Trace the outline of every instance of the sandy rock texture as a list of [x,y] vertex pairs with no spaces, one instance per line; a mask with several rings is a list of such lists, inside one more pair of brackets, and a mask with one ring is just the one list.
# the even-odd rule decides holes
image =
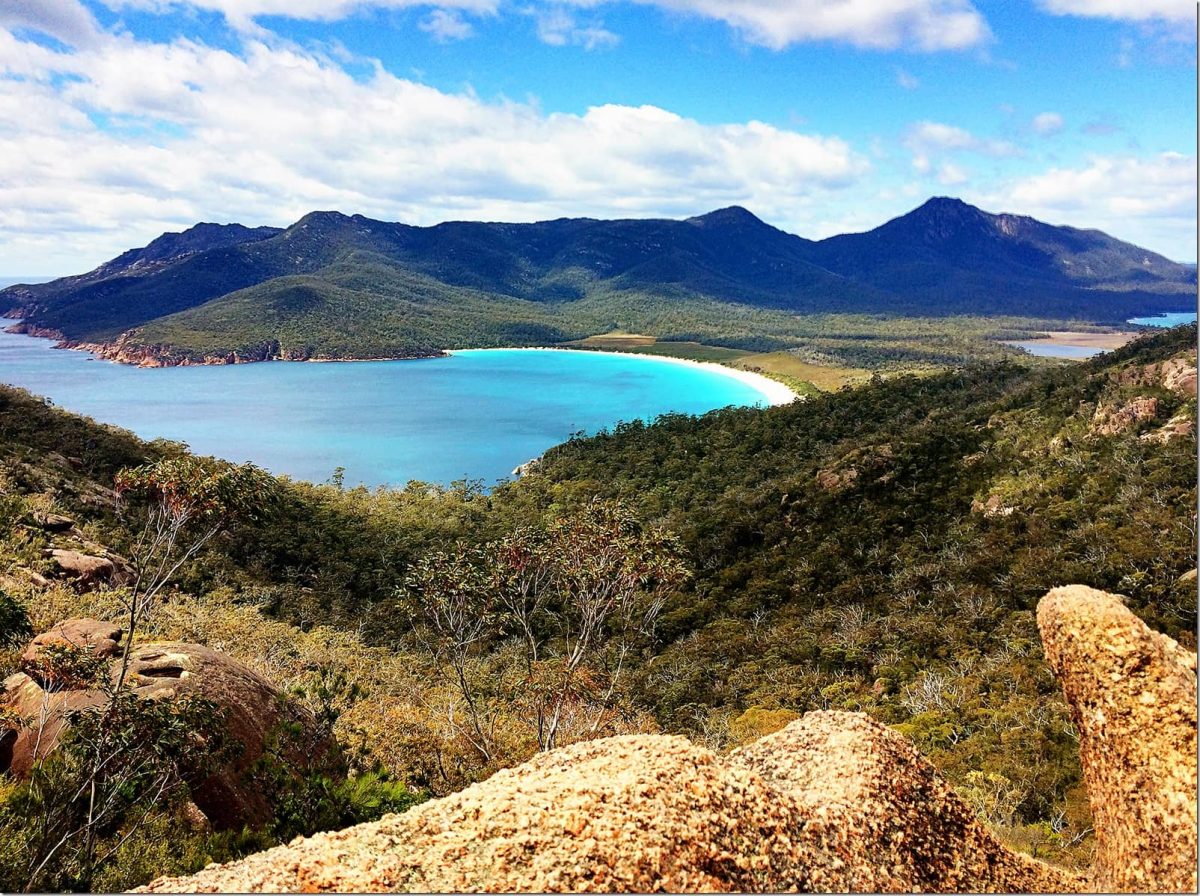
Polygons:
[[724,758],[676,736],[628,736],[583,743],[550,752],[459,793],[368,824],[308,838],[184,878],[160,878],[145,889],[152,892],[601,891],[880,891],[1063,892],[1097,890],[1194,891],[1196,847],[1196,658],[1172,641],[1149,630],[1114,596],[1076,586],[1054,590],[1039,604],[1039,621],[1049,662],[1059,676],[1078,725],[1085,776],[1096,824],[1099,851],[1094,875],[1081,877],[1007,850],[980,824],[950,787],[901,735],[859,713],[813,712]]
[[843,712],[811,712],[792,724],[737,751],[729,756],[729,765],[754,771],[777,789],[795,798],[808,816],[805,834],[854,857],[851,889],[860,892],[1036,892],[1078,890],[1084,880],[1004,848],[905,737],[864,714]]
[[347,831],[318,835],[189,877],[155,881],[151,892],[491,891],[756,892],[794,890],[812,892],[948,890],[1045,892],[1080,889],[1082,879],[1009,852],[987,833],[962,802],[903,738],[861,714],[820,712],[808,715],[726,759],[677,736],[626,736],[578,744],[548,753],[459,793]]
[[1174,640],[1150,630],[1115,596],[1079,585],[1052,590],[1039,604],[1038,621],[1047,660],[1060,680],[1079,734],[1081,759],[1098,841],[1092,886],[1099,891],[1197,891],[1197,700],[1196,655],[1180,647]]

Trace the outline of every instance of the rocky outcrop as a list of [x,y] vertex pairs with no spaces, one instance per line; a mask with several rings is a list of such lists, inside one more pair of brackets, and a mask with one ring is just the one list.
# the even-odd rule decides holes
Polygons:
[[109,342],[95,342],[67,339],[61,331],[20,322],[8,327],[5,331],[56,340],[56,348],[84,351],[102,359],[144,368],[155,368],[179,366],[215,366],[272,361],[404,360],[443,357],[447,353],[439,349],[424,351],[402,351],[380,357],[358,358],[330,357],[314,351],[311,346],[283,347],[278,340],[269,340],[231,350],[210,352],[198,351],[166,343],[142,343],[137,329],[124,332]]
[[826,491],[839,491],[852,485],[859,479],[859,471],[854,466],[840,471],[829,469],[818,471],[815,477],[815,481],[820,488]]
[[830,854],[851,855],[849,889],[856,892],[1036,892],[1076,890],[1083,879],[1008,850],[976,819],[972,811],[905,737],[862,713],[811,712],[796,722],[731,754],[729,764],[755,772],[777,789],[796,800],[806,818],[805,837],[817,839]]
[[90,555],[75,550],[54,548],[46,552],[55,566],[58,576],[72,580],[77,587],[86,589],[96,587],[103,584],[120,584],[125,578],[125,568],[123,563],[119,563],[109,558]]
[[[205,646],[175,641],[139,645],[129,653],[127,682],[136,696],[145,699],[168,699],[184,695],[211,700],[221,713],[223,730],[237,749],[210,777],[192,788],[192,799],[217,829],[239,829],[244,825],[258,826],[272,818],[267,796],[250,771],[269,749],[278,759],[285,774],[340,771],[341,758],[331,738],[319,732],[312,715],[285,697],[274,685],[241,663]],[[106,660],[114,682],[119,674],[121,629],[93,620],[67,620],[32,641],[22,658],[23,671],[6,679],[1,707],[24,724],[0,739],[5,745],[0,755],[0,769],[20,779],[28,775],[36,762],[53,752],[73,712],[102,706],[106,699],[104,692],[56,672],[44,652],[48,645],[68,646]]]
[[[814,713],[726,760],[678,736],[626,736],[578,744],[545,754],[454,795],[368,825],[313,837],[187,878],[158,880],[149,889],[160,892],[351,891],[588,891],[657,892],[913,890],[932,880],[970,890],[1060,890],[1078,883],[1072,876],[1008,853],[986,833],[944,783],[936,786],[934,800],[925,800],[922,789],[940,779],[903,739],[878,724],[851,713]],[[863,816],[907,802],[905,814],[872,820]],[[862,776],[857,763],[878,747],[883,757]],[[914,815],[925,815],[912,843],[903,842]],[[957,852],[964,837],[980,848],[965,861]],[[880,792],[881,782],[896,791],[894,799]],[[888,781],[875,777],[876,768],[890,773]],[[925,835],[930,831],[948,836],[943,842]]]
[[1139,366],[1128,367],[1118,373],[1115,378],[1118,383],[1126,385],[1161,387],[1183,398],[1195,398],[1197,394],[1197,357],[1195,352],[1189,352],[1165,361]]
[[1196,432],[1195,421],[1185,412],[1176,413],[1164,426],[1150,432],[1142,434],[1139,438],[1143,441],[1164,444],[1176,438],[1193,436]]
[[1058,676],[1078,731],[1083,772],[1092,808],[1097,845],[1093,887],[1101,891],[1197,891],[1197,700],[1196,656],[1171,639],[1150,630],[1114,596],[1079,585],[1052,590],[1038,606],[1038,622],[1048,663]]
[[1010,516],[1015,512],[1015,507],[1005,504],[1003,497],[998,494],[991,494],[986,501],[982,501],[977,498],[972,500],[971,511],[987,518],[994,518]]
[[311,352],[306,349],[283,349],[278,341],[272,340],[234,350],[218,352],[193,352],[168,344],[151,344],[138,342],[137,331],[128,331],[110,343],[62,343],[61,347],[84,350],[104,359],[145,368],[177,366],[215,366],[276,360],[310,360]]
[[318,835],[185,878],[161,878],[146,889],[156,892],[359,891],[977,891],[1194,890],[1196,849],[1195,656],[1143,626],[1115,597],[1076,586],[1050,592],[1038,609],[1047,654],[1075,714],[1099,846],[1094,878],[1057,869],[1006,849],[974,818],[966,805],[902,736],[862,714],[816,711],[724,758],[678,737],[630,736],[578,744],[548,753],[451,796],[366,825]]
[[20,664],[21,671],[29,675],[46,687],[51,687],[52,672],[46,655],[48,647],[58,647],[92,654],[99,659],[114,656],[123,637],[123,631],[115,624],[87,618],[72,618],[60,622],[45,632],[34,637],[21,655]]
[[1156,397],[1138,397],[1122,404],[1104,404],[1098,407],[1093,417],[1089,430],[1093,435],[1109,436],[1125,432],[1136,428],[1145,422],[1153,420],[1158,414],[1159,403]]
[[47,532],[59,534],[69,532],[75,528],[75,521],[71,518],[60,514],[36,511],[30,514],[30,521],[34,526]]

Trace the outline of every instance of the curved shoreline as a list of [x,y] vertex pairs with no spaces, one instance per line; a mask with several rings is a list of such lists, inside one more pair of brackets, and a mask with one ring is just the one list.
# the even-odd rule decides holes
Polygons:
[[704,369],[735,379],[749,386],[763,396],[768,406],[781,406],[799,400],[802,396],[783,383],[760,374],[731,367],[717,363],[668,356],[619,351],[561,348],[551,346],[533,347],[455,349],[444,350],[448,355],[486,352],[537,351],[568,352],[583,354],[604,354],[638,358]]
[[443,349],[436,354],[403,358],[336,358],[318,357],[294,358],[278,357],[212,362],[207,361],[193,362],[187,360],[172,364],[152,364],[143,359],[139,364],[128,358],[116,356],[107,350],[112,344],[70,342],[48,332],[38,333],[15,328],[23,321],[17,320],[14,326],[5,328],[3,332],[35,338],[57,339],[56,348],[78,351],[91,355],[93,359],[137,367],[189,366],[221,366],[231,363],[267,363],[272,362],[340,363],[429,360],[461,353],[507,351],[549,351],[617,355],[702,368],[737,380],[749,386],[763,396],[768,406],[786,405],[804,397],[783,383],[764,375],[727,366],[720,363],[626,351],[579,349],[554,346],[522,346],[489,348]]

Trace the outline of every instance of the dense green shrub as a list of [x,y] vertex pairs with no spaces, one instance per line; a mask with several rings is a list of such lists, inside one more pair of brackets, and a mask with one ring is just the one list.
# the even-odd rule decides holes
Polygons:
[[5,592],[0,589],[0,647],[14,647],[27,641],[33,634],[32,627],[25,607]]

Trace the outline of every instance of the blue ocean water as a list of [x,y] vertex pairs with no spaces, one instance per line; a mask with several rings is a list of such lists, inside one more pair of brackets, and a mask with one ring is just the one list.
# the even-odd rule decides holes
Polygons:
[[61,407],[130,429],[144,438],[164,437],[185,442],[196,452],[257,464],[273,472],[311,481],[324,481],[341,465],[348,485],[402,485],[412,479],[445,484],[460,478],[481,479],[489,485],[577,431],[595,432],[623,420],[651,419],[669,410],[697,414],[724,406],[765,404],[764,396],[751,386],[718,372],[634,356],[548,351],[500,351],[468,352],[430,360],[341,363],[262,363],[226,366],[143,369],[97,360],[84,353],[54,349],[51,341],[0,332],[0,380],[48,397]]
[[1197,321],[1197,312],[1171,312],[1147,317],[1138,317],[1130,319],[1127,322],[1135,325],[1166,328]]

